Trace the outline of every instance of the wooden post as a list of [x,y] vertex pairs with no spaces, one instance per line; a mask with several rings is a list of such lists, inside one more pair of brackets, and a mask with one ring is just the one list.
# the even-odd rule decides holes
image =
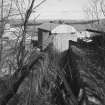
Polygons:
[[2,0],[1,7],[1,19],[0,32],[0,61],[1,63],[2,53],[2,48],[3,50],[2,42],[2,38],[4,30],[4,25],[3,12],[3,0]]

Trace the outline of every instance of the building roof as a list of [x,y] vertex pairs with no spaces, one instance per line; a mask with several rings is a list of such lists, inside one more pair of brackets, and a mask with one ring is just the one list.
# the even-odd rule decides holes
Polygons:
[[[67,28],[69,26],[69,28],[68,29],[70,29],[71,30],[70,27],[72,27],[72,28],[75,31],[75,30],[79,32],[86,31],[86,29],[93,29],[93,30],[96,30],[97,29],[99,32],[101,29],[100,28],[92,27],[91,24],[58,24],[58,23],[44,23],[40,25],[37,27],[37,30],[39,28],[39,29],[42,29],[47,31],[52,31],[53,34],[55,29],[57,29],[58,26],[60,30],[59,30],[62,33],[61,30],[64,31],[65,29],[64,27],[66,27],[66,26],[62,26],[62,25],[67,25]],[[63,27],[63,30],[62,30],[62,28],[60,28],[60,27]]]
[[69,25],[63,24],[60,25],[54,28],[51,32],[54,33],[73,33],[77,32],[75,28]]
[[51,31],[51,33],[67,33],[76,32],[76,29],[70,25],[64,24],[50,23],[45,23],[41,25],[37,28],[44,30]]
[[48,31],[51,31],[60,24],[50,23],[44,23],[37,28],[41,29],[46,30]]

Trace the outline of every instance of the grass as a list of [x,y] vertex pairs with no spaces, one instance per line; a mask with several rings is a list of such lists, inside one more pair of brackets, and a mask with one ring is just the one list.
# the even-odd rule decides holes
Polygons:
[[[91,49],[80,46],[82,45],[78,46],[74,45],[70,47],[71,51],[69,50],[62,53],[57,53],[59,52],[55,51],[52,44],[50,44],[47,49],[43,52],[40,52],[30,48],[30,45],[26,45],[27,49],[26,54],[24,61],[24,65],[31,65],[31,64],[38,56],[42,55],[44,59],[40,59],[36,62],[38,63],[33,64],[32,71],[29,72],[29,74],[24,80],[16,93],[11,99],[8,104],[9,105],[38,105],[75,105],[79,104],[82,105],[83,102],[91,103],[91,102],[90,98],[88,101],[88,98],[94,97],[98,100],[99,104],[104,103],[105,95],[104,82],[105,76],[104,68],[105,70],[104,62],[105,64],[104,54],[104,50],[98,49]],[[13,71],[17,68],[17,57],[16,59],[17,50],[12,45],[12,50],[11,47],[7,45],[4,50],[3,53],[3,69],[6,68]],[[80,89],[84,91],[83,92],[80,98],[78,102],[78,97],[80,93]],[[6,81],[8,81],[8,77],[6,75]],[[9,80],[10,84],[11,84],[12,80]],[[21,73],[17,76],[21,76],[22,74]],[[4,92],[6,95],[5,90],[6,90],[4,87]],[[9,78],[12,74],[10,72]],[[6,62],[8,61],[9,63]]]

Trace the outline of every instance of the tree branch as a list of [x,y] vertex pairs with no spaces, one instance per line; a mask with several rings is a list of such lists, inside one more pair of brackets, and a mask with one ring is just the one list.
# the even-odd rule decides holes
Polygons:
[[[43,59],[43,55],[39,55],[35,58],[37,59],[35,59],[31,62],[28,64],[23,66],[21,72],[20,70],[16,70],[16,71],[12,77],[10,77],[11,83],[12,84],[9,84],[11,88],[9,89],[4,88],[6,92],[5,94],[1,92],[0,93],[0,105],[6,105],[9,101],[16,93],[19,87],[24,80],[29,74],[32,70],[32,69],[36,64],[37,63],[39,62],[40,64],[39,60],[42,60],[43,62],[44,57]],[[6,86],[7,88],[9,87],[7,86]],[[4,82],[5,84],[5,81]]]

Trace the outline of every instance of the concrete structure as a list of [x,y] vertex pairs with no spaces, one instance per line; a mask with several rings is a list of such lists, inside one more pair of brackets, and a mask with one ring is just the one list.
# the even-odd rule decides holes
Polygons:
[[73,27],[69,25],[63,24],[58,26],[52,30],[52,35],[54,36],[53,41],[53,43],[55,50],[59,51],[57,52],[62,52],[68,49],[69,47],[69,40],[76,41],[77,41],[77,33],[78,33],[74,27]]
[[39,47],[42,51],[43,50],[50,44],[48,43],[53,43],[54,49],[60,52],[67,50],[69,47],[69,40],[76,41],[77,41],[77,32],[75,28],[69,25],[63,24],[62,24],[46,23],[42,25],[38,28],[38,37]]
[[51,32],[57,25],[58,24],[50,23],[45,23],[41,25],[40,25],[38,29],[38,45],[41,50],[44,50],[46,47],[47,49],[47,47],[52,40]]

